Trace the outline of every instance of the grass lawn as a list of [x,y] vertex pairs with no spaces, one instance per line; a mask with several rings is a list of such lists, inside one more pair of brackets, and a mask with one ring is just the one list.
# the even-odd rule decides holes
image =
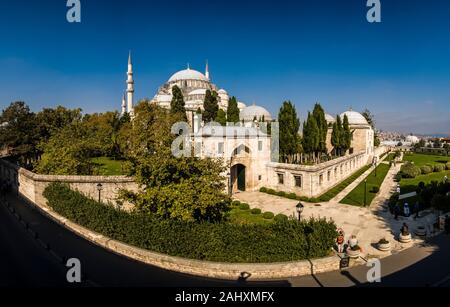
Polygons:
[[122,170],[122,165],[123,161],[121,160],[114,160],[108,157],[100,157],[96,158],[93,158],[91,161],[95,164],[95,168],[99,175],[106,176],[117,176],[124,175],[123,171]]
[[253,214],[252,215],[251,210],[243,210],[237,207],[233,206],[231,211],[229,213],[229,222],[231,223],[243,225],[246,224],[259,224],[263,225],[273,223],[275,219],[264,219],[262,215],[263,214]]
[[400,182],[401,192],[403,194],[416,191],[417,187],[420,182],[425,182],[423,183],[428,184],[433,181],[437,181],[439,182],[443,181],[445,175],[446,176],[450,179],[450,170],[445,171],[436,173],[432,173],[425,175],[420,175],[415,178],[402,178]]
[[[367,205],[369,206],[375,197],[377,193],[371,192],[374,187],[380,188],[390,168],[388,164],[380,163],[376,170],[377,175],[375,178],[375,170],[371,172],[367,178],[367,191],[366,195],[367,199]],[[344,198],[341,203],[358,206],[364,206],[364,194],[365,184],[363,180],[359,185]]]
[[403,160],[406,161],[414,162],[415,165],[419,167],[428,164],[434,165],[437,164],[444,163],[444,164],[450,161],[450,157],[446,156],[433,155],[423,154],[414,153],[412,154],[405,154]]
[[342,191],[349,185],[353,182],[369,169],[372,165],[366,165],[348,178],[337,185],[320,196],[318,197],[318,201],[325,202],[330,200],[340,193]]

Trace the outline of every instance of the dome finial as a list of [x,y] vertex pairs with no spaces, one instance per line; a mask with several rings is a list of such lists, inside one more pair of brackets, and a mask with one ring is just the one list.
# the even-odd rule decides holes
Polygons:
[[190,70],[190,63],[188,61],[187,66],[187,70]]

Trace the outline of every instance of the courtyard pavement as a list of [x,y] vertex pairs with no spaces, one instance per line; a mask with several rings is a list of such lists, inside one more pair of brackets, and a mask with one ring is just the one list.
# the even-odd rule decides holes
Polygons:
[[[386,177],[381,187],[379,193],[373,201],[370,208],[365,208],[342,204],[339,203],[335,200],[315,204],[309,203],[303,203],[305,207],[301,217],[308,219],[312,217],[331,219],[336,223],[337,227],[344,229],[346,242],[353,234],[357,237],[359,244],[362,248],[364,257],[374,257],[381,258],[411,247],[415,244],[422,243],[423,239],[413,236],[413,242],[408,244],[403,244],[397,241],[398,234],[403,223],[407,223],[413,235],[418,226],[423,226],[430,230],[433,224],[436,220],[436,216],[430,212],[423,212],[421,217],[416,220],[412,217],[409,218],[401,217],[396,221],[387,208],[387,202],[390,197],[396,190],[397,184],[394,180],[395,176],[400,169],[400,163],[391,168]],[[290,216],[297,216],[296,207],[298,201],[258,192],[242,192],[235,195],[234,198],[242,202],[248,203],[251,208],[259,208],[264,212],[269,211],[275,214],[281,213]],[[376,244],[382,237],[391,242],[392,248],[392,252],[381,252],[376,248]],[[365,173],[361,177],[365,178]]]

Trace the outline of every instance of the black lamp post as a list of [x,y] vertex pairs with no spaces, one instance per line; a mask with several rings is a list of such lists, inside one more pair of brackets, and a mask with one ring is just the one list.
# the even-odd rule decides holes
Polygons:
[[366,203],[367,197],[366,199],[367,193],[367,179],[365,179],[364,182],[364,207],[366,206],[367,202]]
[[98,201],[100,204],[101,200],[101,192],[103,189],[103,185],[100,183],[98,183],[96,187],[97,187],[98,193]]
[[304,209],[304,205],[302,203],[298,203],[296,207],[296,210],[298,214],[298,221],[301,221],[301,215]]

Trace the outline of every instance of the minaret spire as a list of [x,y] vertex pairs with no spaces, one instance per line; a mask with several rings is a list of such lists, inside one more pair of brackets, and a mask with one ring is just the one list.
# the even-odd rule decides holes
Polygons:
[[209,65],[208,59],[207,61],[206,59],[206,64],[205,75],[208,81],[209,80],[210,80]]
[[133,73],[133,69],[131,51],[129,53],[128,63],[127,80],[127,111],[130,115],[130,117],[133,117],[134,113],[134,106],[133,102],[134,94],[134,86]]
[[121,113],[122,117],[125,113],[127,113],[126,95],[126,94],[124,91],[122,98]]

